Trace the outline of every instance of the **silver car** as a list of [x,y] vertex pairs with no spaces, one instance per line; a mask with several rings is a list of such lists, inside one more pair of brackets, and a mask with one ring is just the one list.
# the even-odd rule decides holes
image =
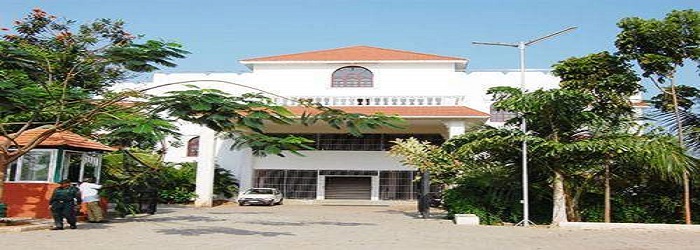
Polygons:
[[270,206],[275,205],[282,205],[283,201],[283,196],[280,191],[274,188],[253,188],[246,190],[243,194],[239,196],[237,201],[240,206],[247,204],[251,205],[254,204],[266,205]]

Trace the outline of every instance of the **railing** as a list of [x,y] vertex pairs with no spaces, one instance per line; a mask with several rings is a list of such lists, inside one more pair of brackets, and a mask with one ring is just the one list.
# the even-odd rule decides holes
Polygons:
[[298,100],[307,100],[315,103],[319,103],[325,106],[461,106],[464,102],[464,96],[291,96],[293,97],[281,98],[277,97],[272,99],[279,105],[288,106],[293,106],[298,105]]

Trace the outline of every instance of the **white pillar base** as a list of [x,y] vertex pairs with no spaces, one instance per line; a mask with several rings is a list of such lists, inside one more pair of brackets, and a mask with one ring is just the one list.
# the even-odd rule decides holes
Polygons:
[[213,207],[213,195],[214,173],[215,166],[216,136],[216,132],[207,128],[203,128],[199,140],[199,148],[197,164],[196,183],[196,188],[195,192],[197,196],[195,200],[195,207]]

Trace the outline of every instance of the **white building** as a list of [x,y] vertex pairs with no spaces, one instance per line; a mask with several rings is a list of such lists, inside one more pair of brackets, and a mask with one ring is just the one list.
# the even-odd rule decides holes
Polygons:
[[[291,99],[310,98],[325,105],[351,112],[397,114],[407,121],[405,130],[385,129],[367,132],[363,138],[350,137],[345,132],[322,126],[306,127],[292,127],[269,125],[267,133],[298,134],[314,139],[318,150],[302,152],[306,157],[290,155],[286,157],[271,156],[263,158],[253,157],[250,150],[230,150],[231,141],[216,139],[213,132],[191,124],[181,124],[185,147],[168,149],[166,161],[198,161],[198,205],[211,205],[212,168],[215,163],[234,172],[244,190],[249,187],[276,187],[284,193],[286,198],[311,199],[342,199],[346,198],[375,200],[396,199],[414,199],[417,191],[412,180],[416,170],[403,165],[386,153],[392,139],[412,136],[428,140],[440,141],[462,133],[470,127],[485,123],[500,124],[504,119],[504,114],[490,111],[492,100],[485,90],[495,86],[507,86],[520,87],[520,73],[516,71],[494,72],[466,72],[468,59],[364,46],[342,48],[249,59],[239,61],[251,69],[251,73],[235,74],[155,74],[152,85],[196,80],[199,87],[220,89],[235,94],[255,91],[237,86],[206,80],[220,80],[238,83],[274,93]],[[559,79],[544,71],[526,73],[526,89],[557,88]],[[184,87],[173,85],[155,90],[163,92]],[[278,97],[279,104],[294,105],[289,101]]]

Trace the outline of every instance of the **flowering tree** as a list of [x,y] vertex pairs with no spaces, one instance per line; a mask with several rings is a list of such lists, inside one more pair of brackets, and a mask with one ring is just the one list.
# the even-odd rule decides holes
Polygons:
[[[122,21],[102,19],[75,27],[75,22],[50,15],[40,9],[34,9],[30,14],[20,20],[15,21],[13,30],[3,29],[6,33],[0,40],[0,199],[2,196],[6,170],[9,164],[28,152],[56,132],[81,128],[121,108],[116,104],[135,93],[121,93],[105,99],[95,99],[96,97],[109,95],[108,87],[137,73],[154,71],[160,66],[175,67],[174,59],[183,58],[187,52],[181,49],[180,44],[151,40],[140,43],[138,37],[127,32]],[[47,126],[47,130],[23,145],[18,144],[15,139],[26,130],[42,125]]]

